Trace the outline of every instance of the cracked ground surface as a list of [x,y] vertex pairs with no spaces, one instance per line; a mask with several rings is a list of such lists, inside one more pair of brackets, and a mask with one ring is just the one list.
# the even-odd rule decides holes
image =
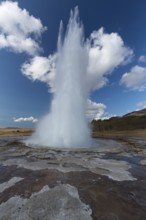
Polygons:
[[57,220],[55,219],[66,220],[81,219],[123,220],[146,220],[146,140],[133,138],[123,139],[119,142],[106,140],[103,143],[100,139],[97,145],[90,149],[66,149],[44,148],[32,148],[27,146],[18,139],[14,139],[0,138],[0,219],[5,220],[41,219]]

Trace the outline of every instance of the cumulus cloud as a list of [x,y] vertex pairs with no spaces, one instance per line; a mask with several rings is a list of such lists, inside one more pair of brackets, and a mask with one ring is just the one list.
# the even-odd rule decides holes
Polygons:
[[[23,74],[33,81],[38,80],[44,82],[48,84],[51,92],[55,91],[54,85],[56,62],[57,55],[50,55],[47,57],[39,56],[38,53],[40,50],[40,46],[38,42],[38,38],[41,34],[47,27],[43,27],[41,20],[29,14],[29,12],[25,9],[20,8],[17,2],[8,1],[4,1],[0,3],[0,49],[7,48],[13,51],[18,53],[25,52],[28,54],[33,56],[33,58],[23,64],[21,69]],[[93,31],[90,36],[85,43],[88,53],[89,62],[87,72],[87,85],[89,88],[89,90],[94,90],[99,89],[106,85],[108,81],[108,75],[116,68],[120,65],[123,65],[130,61],[133,55],[133,51],[129,48],[125,46],[123,41],[121,37],[116,33],[105,33],[104,29],[102,27],[97,31]]]
[[0,49],[6,48],[13,51],[14,52],[18,53],[25,52],[30,55],[34,55],[38,53],[41,49],[36,39],[37,39],[46,28],[42,26],[41,20],[29,14],[29,12],[25,9],[21,9],[18,4],[17,2],[8,1],[4,1],[0,3]]
[[131,72],[128,72],[124,73],[120,81],[120,85],[124,85],[127,88],[133,90],[144,91],[146,88],[146,68],[144,67],[142,67],[137,65],[133,67],[130,71]]
[[138,58],[138,61],[142,63],[146,62],[146,56],[142,55]]
[[86,116],[89,121],[92,121],[93,119],[96,120],[102,119],[100,120],[108,119],[112,117],[114,117],[117,115],[110,114],[107,112],[106,111],[107,106],[105,104],[101,103],[97,103],[92,101],[93,100],[88,99],[87,104],[86,112]]
[[42,82],[46,82],[49,86],[50,87],[50,91],[53,92],[55,87],[54,84],[55,79],[56,63],[56,54],[52,55],[51,55],[48,57],[36,56],[34,57],[30,60],[22,65],[21,70],[23,74],[33,81],[38,80]]
[[125,46],[123,41],[121,37],[116,33],[105,33],[103,28],[101,28],[97,31],[93,31],[90,36],[90,37],[87,42],[88,51],[89,55],[88,76],[88,80],[89,88],[93,89],[97,89],[101,88],[105,85],[107,84],[108,80],[107,75],[109,74],[116,68],[120,65],[124,65],[130,61],[133,55],[133,51],[129,48]]
[[34,116],[29,116],[31,117],[23,117],[17,118],[13,118],[13,121],[18,123],[23,122],[30,122],[34,123],[38,122],[38,119],[33,117]]
[[139,106],[141,108],[146,108],[146,101],[142,101],[138,103],[137,106]]
[[96,120],[100,119],[104,116],[106,107],[107,106],[102,103],[97,103],[92,101],[88,99],[87,104],[86,116],[89,121],[90,119],[90,121],[94,119]]
[[[110,33],[112,34],[105,33],[103,27],[97,31],[92,32],[89,39],[87,39],[86,44],[89,59],[89,63],[87,73],[87,84],[90,90],[94,90],[99,89],[106,85],[108,81],[107,75],[109,74],[116,68],[120,65],[123,65],[130,61],[133,55],[133,51],[124,45],[124,43],[120,36],[116,33]],[[22,65],[22,73],[32,80],[39,80],[48,84],[51,89],[51,91],[55,91],[54,84],[55,77],[56,73],[56,67],[57,53],[48,57],[37,56]]]

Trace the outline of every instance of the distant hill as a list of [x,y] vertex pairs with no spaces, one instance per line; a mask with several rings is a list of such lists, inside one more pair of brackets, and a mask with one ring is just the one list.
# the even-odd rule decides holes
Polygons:
[[136,116],[146,116],[146,108],[144,108],[144,109],[136,111],[134,111],[123,116],[123,117]]
[[91,124],[92,124],[92,128],[93,132],[97,132],[114,131],[118,131],[131,130],[142,129],[146,129],[146,109],[142,109],[144,110],[141,110],[129,113],[121,117],[113,117],[109,119],[105,120],[97,120],[99,121],[93,120]]
[[19,129],[19,127],[5,127],[5,129]]

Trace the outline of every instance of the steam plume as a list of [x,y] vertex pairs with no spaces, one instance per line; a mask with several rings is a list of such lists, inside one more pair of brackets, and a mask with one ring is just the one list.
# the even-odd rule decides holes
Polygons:
[[50,146],[61,147],[84,147],[90,145],[90,132],[85,115],[86,105],[88,94],[86,83],[86,79],[88,62],[88,53],[87,48],[84,42],[83,33],[83,28],[79,21],[78,14],[78,8],[75,8],[75,10],[71,12],[70,20],[69,21],[67,31],[63,43],[62,42],[62,28],[60,28],[58,40],[58,47],[56,67],[55,90],[54,97],[52,102],[51,111],[48,115],[44,117],[40,123],[36,132],[31,138],[28,143]]

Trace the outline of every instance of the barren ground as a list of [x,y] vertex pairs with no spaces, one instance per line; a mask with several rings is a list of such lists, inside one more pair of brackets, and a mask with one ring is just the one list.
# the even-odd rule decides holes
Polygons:
[[8,137],[9,135],[9,137],[16,136],[28,136],[32,134],[33,130],[29,128],[0,128],[0,137],[6,137],[4,136]]
[[146,140],[146,129],[141,129],[137,130],[133,130],[117,131],[111,131],[95,132],[93,133],[93,137],[98,138],[96,137],[101,137],[108,138],[106,137],[113,138],[124,137],[122,138],[127,137],[132,137],[136,138],[134,137],[145,138]]
[[127,138],[123,137],[120,141],[95,139],[95,144],[93,148],[87,149],[71,149],[41,148],[43,147],[34,148],[27,146],[17,137],[9,138],[3,136],[0,139],[0,219],[5,220],[83,220],[146,220],[146,139],[140,138]]

